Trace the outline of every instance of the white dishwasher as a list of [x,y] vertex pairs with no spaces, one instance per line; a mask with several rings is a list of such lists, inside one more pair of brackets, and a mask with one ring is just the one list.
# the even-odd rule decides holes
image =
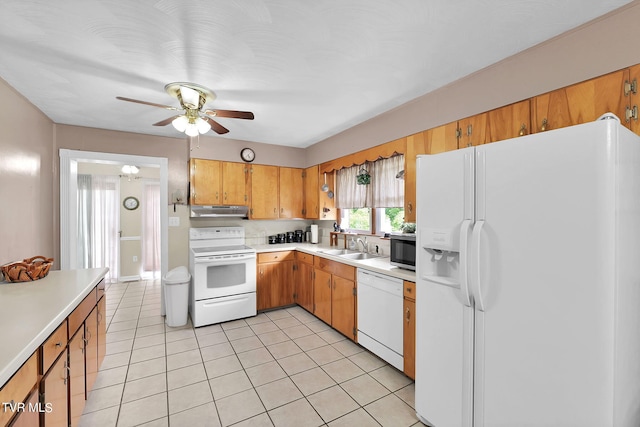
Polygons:
[[358,343],[401,371],[403,370],[403,280],[382,274],[358,268],[357,273],[357,318],[358,332],[357,337]]

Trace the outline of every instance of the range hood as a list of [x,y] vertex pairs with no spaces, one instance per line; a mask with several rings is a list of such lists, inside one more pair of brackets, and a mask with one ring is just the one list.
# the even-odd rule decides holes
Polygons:
[[190,217],[195,218],[223,218],[234,217],[247,219],[249,210],[248,206],[210,206],[190,205]]

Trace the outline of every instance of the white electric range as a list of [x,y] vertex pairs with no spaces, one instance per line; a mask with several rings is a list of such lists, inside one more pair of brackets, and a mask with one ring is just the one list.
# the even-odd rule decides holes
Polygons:
[[190,287],[189,310],[194,327],[203,326],[252,316],[256,316],[256,251],[244,244],[245,236],[243,227],[209,227],[205,228],[189,228],[189,263],[192,277]]

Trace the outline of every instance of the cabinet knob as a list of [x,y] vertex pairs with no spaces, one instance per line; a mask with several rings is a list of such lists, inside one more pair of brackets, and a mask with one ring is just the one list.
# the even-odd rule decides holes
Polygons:
[[410,309],[407,306],[406,313],[406,319],[407,323],[409,323],[411,315]]
[[61,342],[57,342],[55,345],[56,348],[58,348],[62,346],[62,343]]
[[546,118],[545,117],[542,121],[540,130],[542,131],[546,131],[547,129],[548,123],[548,119]]
[[412,213],[413,209],[412,203],[410,202],[409,201],[408,206],[409,213]]
[[410,293],[412,292],[412,288],[408,287],[407,286],[406,290],[409,294]]
[[526,124],[524,123],[522,123],[519,133],[519,136],[522,136],[527,135],[527,131]]

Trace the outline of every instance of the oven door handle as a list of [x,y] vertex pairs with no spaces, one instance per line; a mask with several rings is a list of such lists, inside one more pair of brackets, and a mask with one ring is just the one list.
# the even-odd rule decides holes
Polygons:
[[231,263],[242,262],[256,258],[256,254],[239,254],[241,255],[216,256],[194,257],[194,264],[209,263],[209,264],[216,263],[221,263],[226,264]]

